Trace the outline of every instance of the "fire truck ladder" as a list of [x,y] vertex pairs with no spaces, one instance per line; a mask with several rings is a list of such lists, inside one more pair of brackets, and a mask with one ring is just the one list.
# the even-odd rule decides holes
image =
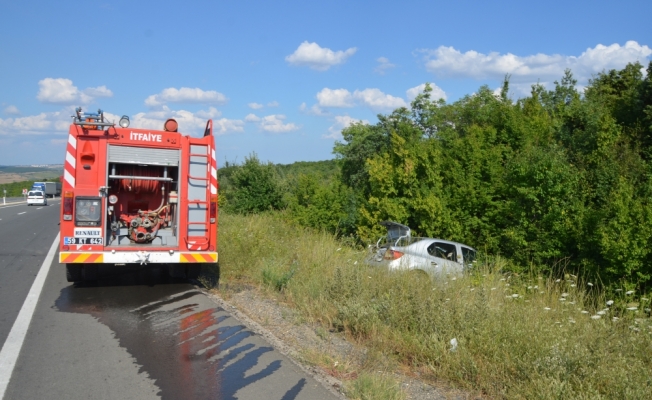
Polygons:
[[[185,239],[188,250],[194,250],[203,251],[208,250],[210,241],[209,205],[209,195],[210,167],[208,151],[209,147],[204,144],[192,144],[191,142],[188,166],[188,234]],[[191,235],[191,231],[203,231],[203,236]],[[199,185],[198,181],[204,183]],[[191,228],[194,226],[199,226],[196,228]],[[204,176],[200,176],[203,172]]]

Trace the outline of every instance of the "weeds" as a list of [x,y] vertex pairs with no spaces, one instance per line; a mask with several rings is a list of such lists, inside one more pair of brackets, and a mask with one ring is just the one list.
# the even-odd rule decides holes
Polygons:
[[[308,320],[319,323],[326,329],[338,329],[369,348],[421,373],[422,377],[432,382],[443,379],[456,386],[501,398],[618,398],[647,399],[652,391],[652,331],[649,296],[626,290],[603,293],[593,284],[570,274],[555,279],[531,274],[502,274],[507,262],[498,258],[478,266],[471,275],[434,282],[412,274],[391,273],[366,266],[363,261],[365,253],[343,245],[329,235],[309,230],[284,222],[282,214],[249,216],[221,215],[220,236],[220,260],[222,281],[254,283],[272,288]],[[369,370],[360,371],[356,380],[347,383],[347,394],[353,398],[400,398],[400,390]],[[391,397],[378,397],[385,392]]]

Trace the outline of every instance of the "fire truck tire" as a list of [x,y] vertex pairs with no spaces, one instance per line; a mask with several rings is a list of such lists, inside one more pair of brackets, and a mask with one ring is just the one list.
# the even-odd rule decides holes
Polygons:
[[170,264],[169,267],[169,274],[171,278],[182,279],[186,277],[186,273],[184,265],[176,264]]
[[88,264],[83,266],[82,272],[83,280],[86,281],[96,281],[98,278],[98,265],[96,264]]
[[192,279],[197,280],[201,272],[201,265],[197,264],[194,265],[190,265],[186,267],[186,276],[188,279]]
[[81,265],[68,263],[67,265],[66,263],[66,273],[67,281],[70,282],[78,282],[82,281],[82,269]]

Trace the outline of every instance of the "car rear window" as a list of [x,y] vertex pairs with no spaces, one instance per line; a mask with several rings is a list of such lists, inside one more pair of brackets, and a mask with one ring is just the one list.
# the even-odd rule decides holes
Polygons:
[[42,198],[43,194],[43,193],[39,191],[30,191],[28,194],[28,196],[41,196]]

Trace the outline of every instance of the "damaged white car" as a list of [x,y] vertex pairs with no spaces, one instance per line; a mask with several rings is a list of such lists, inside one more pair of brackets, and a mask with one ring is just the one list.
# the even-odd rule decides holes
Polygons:
[[385,221],[380,223],[387,228],[387,234],[379,239],[375,246],[370,246],[371,253],[367,260],[367,264],[386,267],[390,270],[419,270],[425,272],[433,278],[442,277],[448,275],[460,275],[465,271],[472,267],[476,257],[476,250],[464,244],[435,238],[420,238],[412,237],[410,228],[397,222]]

